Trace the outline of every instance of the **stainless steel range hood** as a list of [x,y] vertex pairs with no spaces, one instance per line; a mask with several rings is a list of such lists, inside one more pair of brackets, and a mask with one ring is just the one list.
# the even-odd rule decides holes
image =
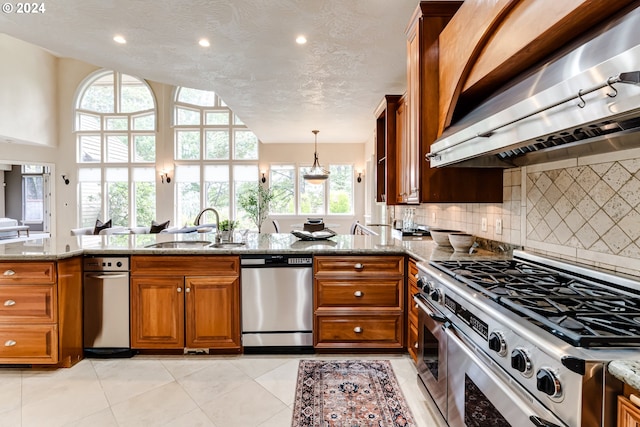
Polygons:
[[640,147],[640,71],[640,40],[640,6],[600,30],[578,41],[564,52],[510,85],[503,91],[482,104],[446,130],[432,146],[427,158],[432,167],[452,166],[463,167],[512,167],[614,151],[629,148]]

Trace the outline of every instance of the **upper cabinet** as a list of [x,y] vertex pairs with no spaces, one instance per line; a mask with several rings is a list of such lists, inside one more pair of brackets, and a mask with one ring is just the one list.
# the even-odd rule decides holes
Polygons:
[[396,167],[396,111],[402,95],[386,95],[376,110],[375,114],[376,118],[375,138],[376,146],[376,201],[391,204],[395,204],[397,195]]

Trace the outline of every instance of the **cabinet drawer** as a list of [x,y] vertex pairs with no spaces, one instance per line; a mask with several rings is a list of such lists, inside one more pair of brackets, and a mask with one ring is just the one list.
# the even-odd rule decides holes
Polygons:
[[410,322],[408,325],[408,337],[407,348],[408,352],[414,361],[417,362],[418,340],[418,330],[417,323]]
[[354,316],[316,316],[315,335],[316,347],[321,348],[402,348],[402,317],[397,315]]
[[314,272],[318,274],[338,274],[361,275],[373,275],[377,276],[390,274],[397,275],[404,275],[404,258],[400,256],[344,256],[340,257],[326,256],[314,257]]
[[399,278],[397,279],[387,279],[383,278],[375,281],[370,279],[365,280],[353,279],[349,280],[323,279],[316,280],[317,291],[315,301],[316,305],[316,309],[353,308],[381,308],[385,309],[392,308],[401,309],[402,305],[401,300],[403,294],[402,290],[403,280]]
[[58,346],[57,325],[32,325],[0,326],[0,363],[32,363],[36,364],[57,363],[58,355]]
[[56,319],[56,293],[54,285],[8,285],[6,286],[0,286],[0,323],[53,323]]
[[148,275],[171,274],[190,275],[239,275],[239,256],[164,256],[131,256],[131,275]]
[[9,284],[29,284],[33,283],[44,284],[54,283],[56,278],[55,273],[55,265],[51,262],[0,262],[0,285]]
[[419,292],[417,288],[413,286],[409,288],[409,293],[407,296],[407,306],[408,320],[413,322],[417,324],[418,322],[418,308],[416,303],[413,299],[413,295]]
[[416,286],[417,288],[417,283],[418,271],[416,263],[414,260],[410,260],[408,264],[408,284],[411,286]]

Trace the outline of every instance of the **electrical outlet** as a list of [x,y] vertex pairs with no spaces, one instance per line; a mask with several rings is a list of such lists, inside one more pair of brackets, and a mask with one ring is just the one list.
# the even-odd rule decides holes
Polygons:
[[436,222],[436,213],[434,212],[432,212],[431,219],[432,224],[435,224]]
[[488,228],[487,223],[487,218],[485,217],[484,216],[481,220],[481,231],[486,232]]
[[495,232],[497,235],[501,235],[503,230],[502,229],[502,220],[501,218],[497,218],[496,221],[496,225]]

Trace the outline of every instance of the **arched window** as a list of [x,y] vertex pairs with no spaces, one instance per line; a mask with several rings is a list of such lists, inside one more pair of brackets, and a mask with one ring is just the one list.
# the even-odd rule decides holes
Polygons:
[[241,207],[237,205],[238,196],[244,189],[258,184],[259,141],[256,136],[214,92],[178,87],[175,92],[173,111],[175,175],[176,184],[175,203],[177,224],[184,225],[192,222],[199,211],[205,207],[214,207],[220,214],[221,219],[233,219],[239,221],[241,227],[251,228],[255,227],[243,214]]
[[80,86],[75,101],[75,124],[79,193],[79,226],[94,226],[96,219],[112,220],[113,225],[128,226],[147,226],[155,219],[156,193],[156,104],[154,96],[147,83],[135,77],[108,70],[102,70],[90,75]]

